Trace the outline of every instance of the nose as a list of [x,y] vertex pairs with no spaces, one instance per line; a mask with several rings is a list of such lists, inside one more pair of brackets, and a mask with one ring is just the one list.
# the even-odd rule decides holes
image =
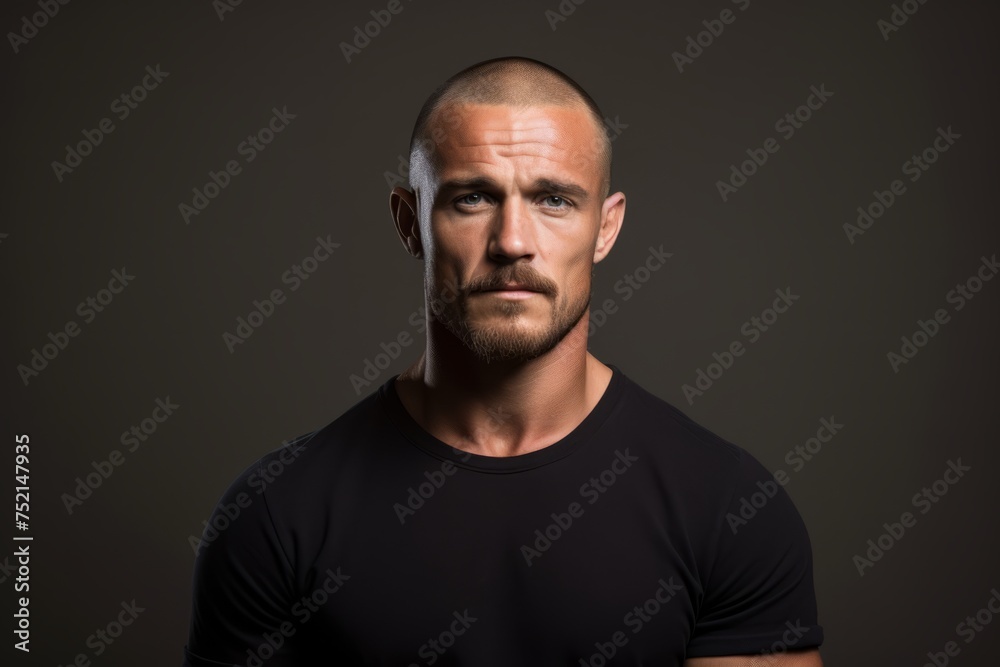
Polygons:
[[506,198],[498,208],[491,230],[488,252],[490,258],[499,263],[507,263],[526,258],[530,260],[534,255],[534,230],[530,212],[525,209],[526,205],[521,198]]

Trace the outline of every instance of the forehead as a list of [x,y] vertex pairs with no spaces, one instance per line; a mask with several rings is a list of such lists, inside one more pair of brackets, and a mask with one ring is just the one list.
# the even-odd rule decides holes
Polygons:
[[441,107],[430,118],[428,129],[436,144],[434,162],[439,176],[452,175],[513,166],[524,169],[550,170],[563,174],[571,173],[587,180],[597,177],[601,137],[595,121],[588,109],[581,104],[569,106],[543,105],[522,106],[452,103]]

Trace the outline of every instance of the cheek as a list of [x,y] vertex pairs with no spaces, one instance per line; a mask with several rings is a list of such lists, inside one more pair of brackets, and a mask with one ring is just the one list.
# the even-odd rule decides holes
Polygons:
[[572,288],[574,292],[578,294],[587,292],[591,289],[592,267],[592,263],[588,262],[579,265],[574,271],[572,278]]
[[[575,289],[583,289],[589,286],[594,264],[593,259],[596,239],[587,237],[582,243],[580,238],[573,239],[571,251],[562,255],[562,261],[565,268],[565,281]],[[567,247],[571,244],[567,241]]]
[[449,233],[443,237],[439,235],[433,239],[428,257],[428,272],[438,284],[465,284],[471,276],[476,262],[476,254],[473,241],[454,233]]

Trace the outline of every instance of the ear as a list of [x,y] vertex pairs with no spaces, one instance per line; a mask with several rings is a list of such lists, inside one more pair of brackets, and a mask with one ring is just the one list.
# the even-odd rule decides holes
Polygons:
[[416,258],[423,258],[423,253],[417,213],[418,208],[415,194],[400,186],[395,186],[391,192],[389,199],[390,210],[397,233],[404,246],[411,255]]
[[601,222],[594,254],[594,264],[598,263],[608,255],[615,242],[623,224],[626,205],[625,193],[617,192],[606,198],[601,211]]

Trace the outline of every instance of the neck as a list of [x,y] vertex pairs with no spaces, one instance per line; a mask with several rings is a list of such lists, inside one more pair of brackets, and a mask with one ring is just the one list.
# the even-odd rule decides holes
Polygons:
[[596,405],[607,387],[613,372],[587,351],[589,311],[552,350],[532,360],[487,363],[480,359],[449,331],[433,318],[428,320],[426,349],[419,359],[397,378],[396,390],[404,406],[421,427],[442,441],[461,450],[487,456],[512,456],[532,452],[552,444],[572,431]]

